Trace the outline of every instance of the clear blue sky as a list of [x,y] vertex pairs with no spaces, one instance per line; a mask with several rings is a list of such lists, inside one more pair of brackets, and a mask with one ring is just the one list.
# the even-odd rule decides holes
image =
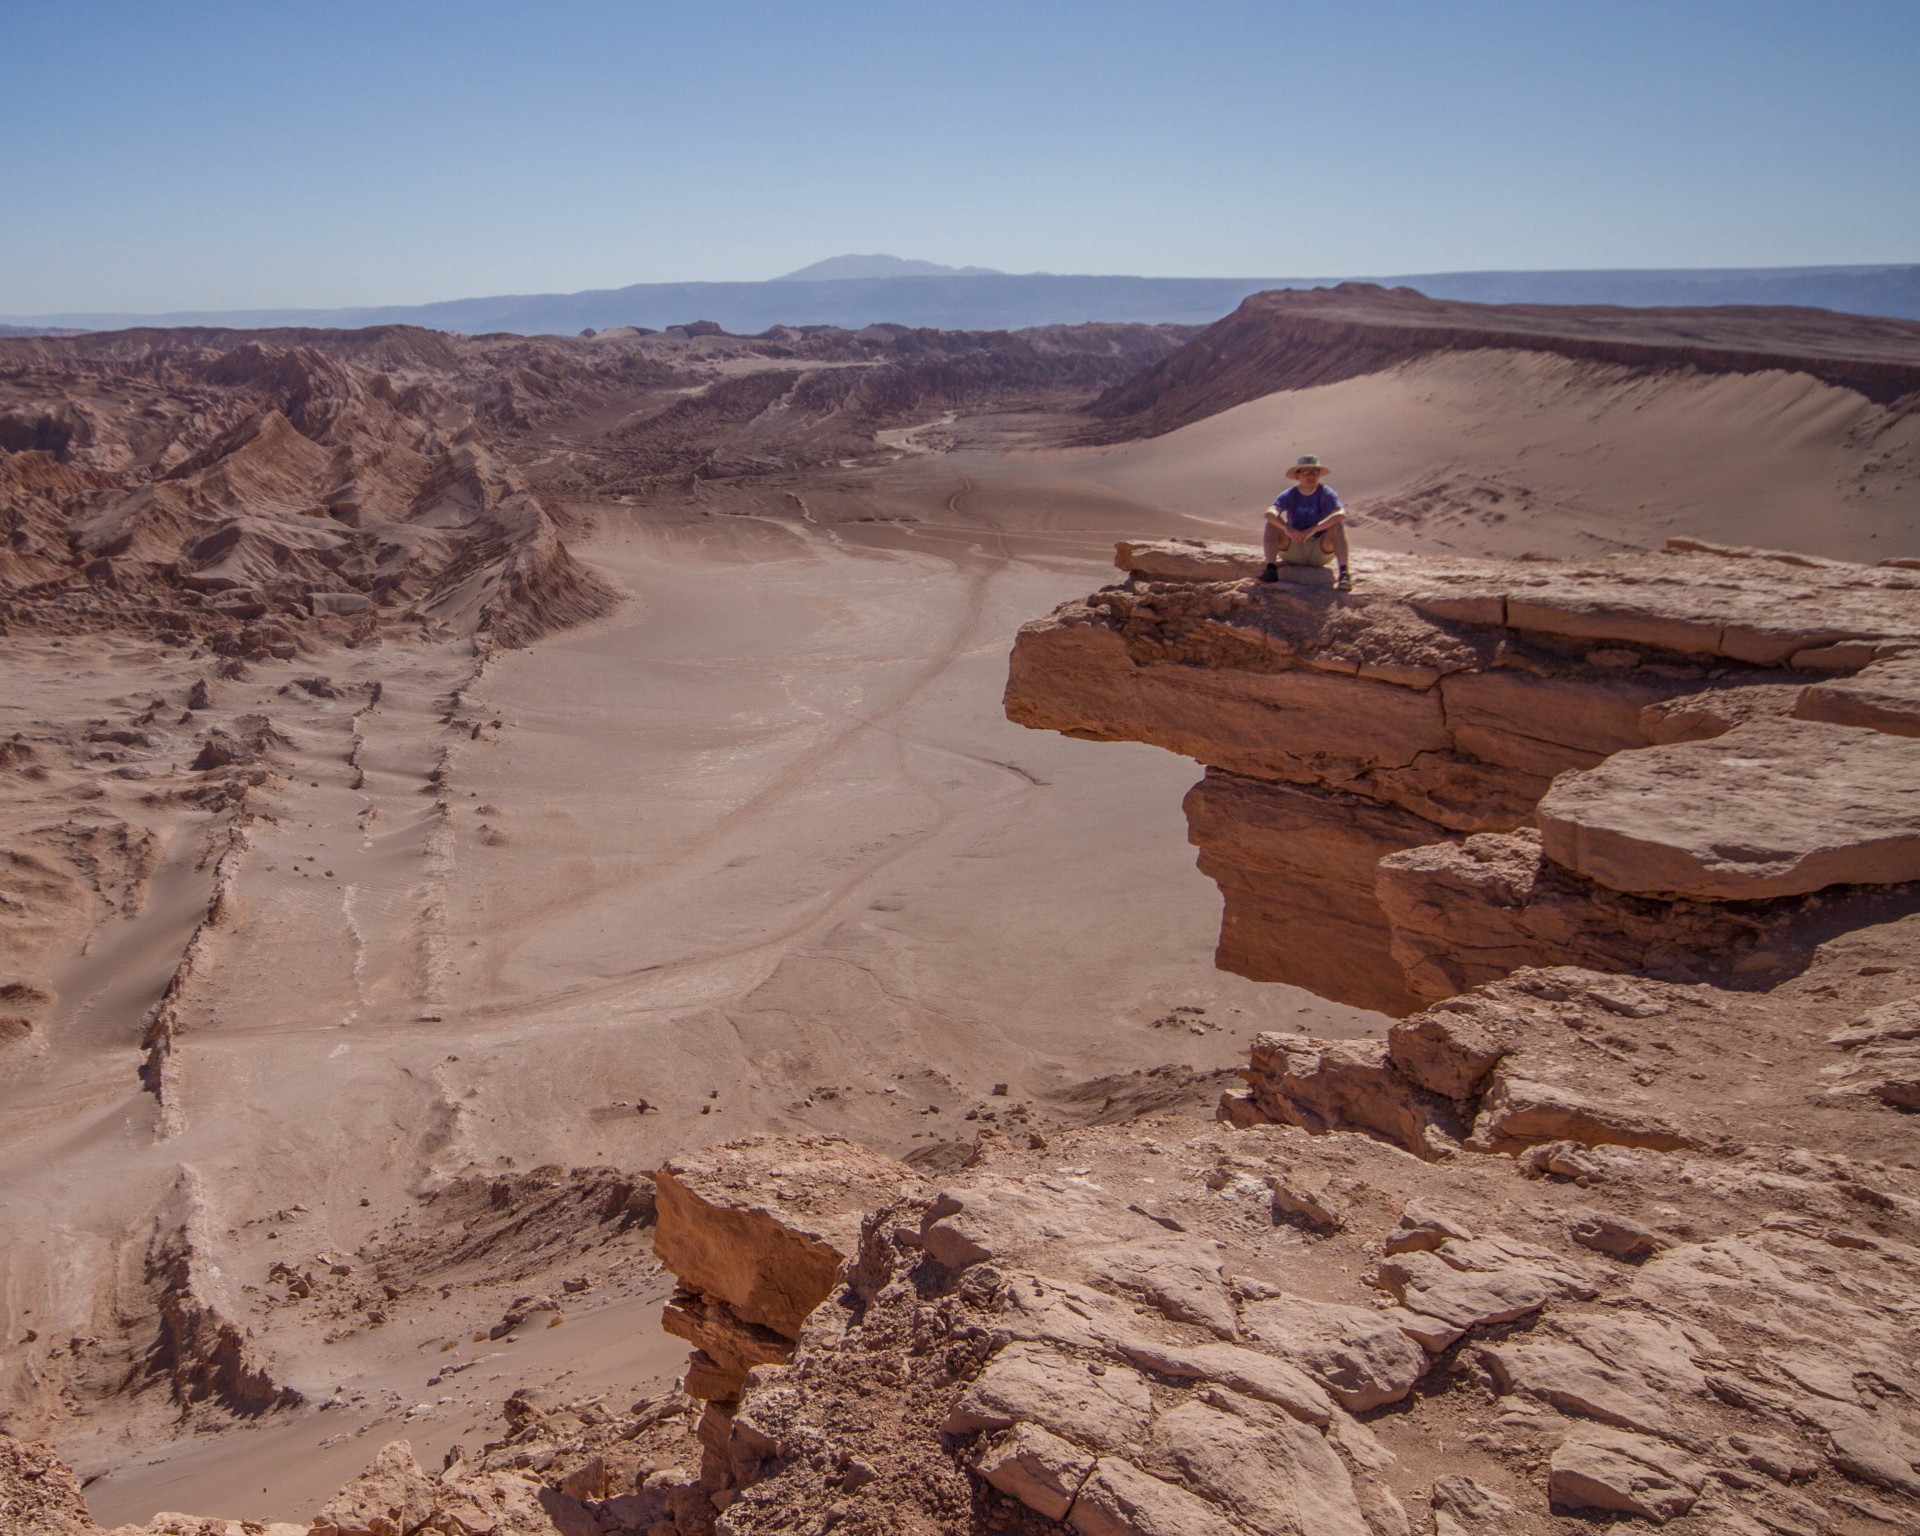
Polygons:
[[1778,265],[1920,260],[1920,0],[1355,0],[1318,4],[1040,0],[873,4],[850,0],[649,2],[7,0],[0,12],[0,145],[9,173],[0,224],[0,314],[380,303],[681,280],[766,278],[838,252],[880,252],[1018,271],[1274,276],[1548,267]]

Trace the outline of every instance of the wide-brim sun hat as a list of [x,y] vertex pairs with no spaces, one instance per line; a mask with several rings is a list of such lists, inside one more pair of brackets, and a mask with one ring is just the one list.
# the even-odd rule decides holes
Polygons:
[[1301,472],[1309,469],[1317,471],[1323,476],[1329,473],[1331,467],[1312,455],[1303,455],[1287,472],[1288,478],[1297,478]]

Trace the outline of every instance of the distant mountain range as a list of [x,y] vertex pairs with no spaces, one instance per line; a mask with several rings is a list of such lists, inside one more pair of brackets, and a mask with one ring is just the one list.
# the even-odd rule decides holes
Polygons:
[[[129,314],[80,313],[4,318],[29,329],[207,325],[249,328],[300,326],[343,328],[405,323],[457,333],[570,334],[625,325],[657,329],[707,319],[736,334],[754,334],[778,324],[859,327],[875,323],[974,331],[1097,321],[1203,324],[1219,319],[1255,291],[1325,287],[1344,279],[1328,277],[1180,278],[1006,273],[879,256],[840,256],[769,281],[647,284],[577,293],[493,296],[402,306]],[[1788,305],[1920,320],[1920,264],[1794,268],[1468,272],[1371,277],[1365,280],[1416,289],[1429,297],[1482,302],[1673,307],[1721,305]]]
[[845,255],[826,259],[785,275],[775,281],[812,281],[920,276],[997,276],[1007,275],[995,269],[975,266],[954,267],[928,261],[879,255]]

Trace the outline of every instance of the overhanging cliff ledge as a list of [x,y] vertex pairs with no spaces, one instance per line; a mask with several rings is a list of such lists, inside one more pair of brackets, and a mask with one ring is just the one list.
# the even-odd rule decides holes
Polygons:
[[1181,541],[1121,543],[1116,560],[1126,579],[1023,627],[1013,651],[1005,705],[1013,721],[1091,739],[1144,741],[1195,758],[1207,771],[1185,800],[1191,839],[1226,901],[1217,959],[1222,968],[1398,1015],[1529,965],[1575,964],[1682,980],[1786,974],[1853,909],[1908,901],[1920,876],[1920,572],[1910,561],[1869,566],[1675,540],[1664,553],[1584,561],[1497,562],[1374,554],[1359,592],[1336,593],[1317,570],[1264,586],[1253,550]]

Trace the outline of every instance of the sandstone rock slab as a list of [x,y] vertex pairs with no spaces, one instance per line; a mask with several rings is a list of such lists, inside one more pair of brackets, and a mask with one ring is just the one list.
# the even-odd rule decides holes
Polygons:
[[1502,1066],[1482,1101],[1481,1113],[1475,1122],[1470,1144],[1480,1150],[1509,1151],[1528,1146],[1569,1140],[1586,1146],[1605,1145],[1639,1146],[1660,1150],[1676,1150],[1693,1145],[1692,1138],[1651,1111],[1621,1101],[1618,1096],[1605,1101],[1582,1094],[1563,1084],[1537,1080]]
[[944,1187],[923,1213],[919,1237],[925,1250],[947,1268],[961,1269],[989,1260],[998,1265],[1023,1262],[1054,1247],[1077,1253],[1124,1238],[1149,1246],[1166,1237],[1165,1229],[1095,1189],[1052,1181],[1003,1181],[988,1177]]
[[1906,737],[1920,737],[1920,657],[1906,657],[1877,663],[1852,677],[1823,681],[1802,689],[1791,712],[1798,718],[1864,728]]
[[1207,1400],[1184,1403],[1161,1418],[1154,1429],[1155,1447],[1178,1468],[1184,1484],[1231,1512],[1261,1536],[1372,1536],[1351,1472],[1327,1439],[1304,1424],[1229,1393],[1215,1392]]
[[1661,1525],[1689,1511],[1695,1503],[1706,1480],[1706,1469],[1675,1448],[1645,1436],[1583,1427],[1567,1438],[1551,1455],[1548,1494],[1556,1506],[1572,1510],[1597,1510],[1639,1516]]
[[1302,1421],[1322,1429],[1330,1422],[1334,1406],[1327,1392],[1295,1364],[1260,1351],[1227,1344],[1203,1345],[1170,1344],[1136,1338],[1125,1340],[1121,1347],[1128,1356],[1147,1369],[1178,1379],[1212,1381],[1248,1397],[1272,1403]]
[[1539,832],[1530,828],[1394,852],[1378,863],[1375,887],[1379,907],[1391,929],[1390,951],[1412,992],[1424,1002],[1440,1001],[1528,966],[1573,965],[1600,970],[1686,976],[1709,970],[1716,959],[1759,946],[1766,932],[1782,930],[1792,919],[1791,902],[1735,908],[1683,899],[1657,900],[1615,892],[1544,857]]
[[1614,753],[1646,746],[1649,742],[1642,716],[1645,709],[1685,689],[1680,683],[1609,675],[1576,679],[1541,678],[1514,671],[1459,672],[1442,680],[1446,722],[1455,745],[1479,758],[1546,778],[1570,769],[1593,767]]
[[655,1254],[685,1287],[722,1301],[741,1320],[794,1339],[804,1318],[829,1294],[847,1260],[857,1251],[861,1222],[868,1212],[897,1200],[931,1193],[917,1174],[902,1164],[839,1137],[756,1137],[679,1156],[656,1172]]
[[1152,1414],[1151,1392],[1139,1373],[1118,1362],[1085,1361],[1043,1344],[1008,1344],[993,1357],[954,1407],[943,1427],[947,1433],[1008,1429],[1017,1423],[1031,1423],[1095,1449],[1118,1449],[1140,1438]]
[[1688,1399],[1705,1395],[1707,1377],[1694,1361],[1687,1340],[1675,1329],[1649,1318],[1588,1318],[1565,1324],[1575,1342],[1511,1341],[1484,1347],[1480,1352],[1502,1393],[1526,1393],[1562,1411],[1581,1415],[1627,1430],[1659,1436],[1675,1431]]
[[1455,1136],[1464,1130],[1455,1104],[1414,1084],[1391,1067],[1388,1043],[1372,1040],[1328,1041],[1300,1035],[1269,1032],[1256,1036],[1244,1074],[1252,1107],[1268,1121],[1296,1125],[1317,1134],[1336,1129],[1363,1129],[1427,1159],[1445,1156]]
[[1052,618],[1024,626],[1015,641],[1004,702],[1008,717],[1017,723],[1090,739],[1143,741],[1249,777],[1304,783],[1343,783],[1380,770],[1409,764],[1422,753],[1447,751],[1450,744],[1437,691],[1420,691],[1382,681],[1346,675],[1299,666],[1238,667],[1137,661],[1124,637],[1099,614],[1069,604]]
[[1802,894],[1838,884],[1886,884],[1920,879],[1920,743],[1875,731],[1792,720],[1752,721],[1716,739],[1623,753],[1589,771],[1562,776],[1540,803],[1538,818],[1546,857],[1619,892],[1744,901]]
[[1114,564],[1121,571],[1156,580],[1195,581],[1234,581],[1256,576],[1265,562],[1258,546],[1174,538],[1176,539],[1124,540],[1117,543]]
[[1434,1536],[1498,1536],[1511,1529],[1518,1510],[1512,1500],[1463,1474],[1444,1474],[1434,1479],[1430,1499],[1435,1519]]
[[1237,1527],[1226,1520],[1218,1507],[1177,1485],[1149,1475],[1121,1457],[1102,1457],[1072,1505],[1067,1522],[1081,1536],[1232,1536]]
[[1211,1247],[1192,1240],[1160,1239],[1096,1249],[1084,1258],[1089,1273],[1103,1283],[1143,1298],[1170,1319],[1196,1324],[1229,1341],[1239,1335],[1237,1318],[1222,1277],[1220,1257]]
[[1293,1362],[1320,1383],[1343,1407],[1359,1413],[1404,1398],[1429,1369],[1428,1353],[1387,1317],[1373,1310],[1289,1296],[1250,1303],[1243,1311],[1244,1327],[1267,1348]]
[[974,1466],[986,1482],[1048,1519],[1063,1520],[1093,1468],[1095,1457],[1061,1438],[1031,1424],[1017,1424],[984,1442]]
[[1388,1258],[1380,1267],[1381,1285],[1405,1308],[1440,1320],[1458,1331],[1517,1319],[1542,1309],[1556,1294],[1555,1288],[1537,1271],[1521,1266],[1495,1273],[1472,1273],[1453,1269],[1435,1254],[1416,1251]]

